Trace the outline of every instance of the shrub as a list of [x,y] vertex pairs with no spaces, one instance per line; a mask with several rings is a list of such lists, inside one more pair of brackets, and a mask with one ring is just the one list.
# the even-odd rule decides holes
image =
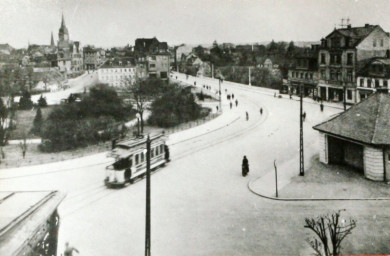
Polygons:
[[160,127],[172,127],[184,122],[186,122],[197,119],[201,116],[201,108],[195,101],[194,95],[190,91],[182,89],[177,87],[173,87],[173,88],[166,92],[160,97],[155,100],[152,104],[151,109],[152,113],[148,120],[150,124],[159,126]]
[[29,110],[33,107],[33,103],[31,99],[31,94],[26,90],[25,90],[22,95],[19,102],[19,109],[24,110]]
[[32,133],[36,135],[40,135],[40,133],[43,121],[42,112],[40,107],[38,107],[37,110],[36,115],[33,121],[33,128],[31,130]]
[[41,107],[46,107],[48,105],[45,96],[44,98],[42,94],[38,101],[38,106]]

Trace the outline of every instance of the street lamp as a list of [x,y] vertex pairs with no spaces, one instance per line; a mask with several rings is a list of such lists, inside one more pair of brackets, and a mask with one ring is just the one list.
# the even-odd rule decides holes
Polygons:
[[150,193],[151,195],[150,176],[150,159],[151,141],[149,135],[147,136],[146,145],[146,150],[144,150],[144,153],[146,153],[146,162],[147,160],[146,166],[147,170],[146,171],[146,216],[145,235],[145,256],[150,256],[151,254],[151,202],[151,198]]
[[249,86],[251,86],[251,69],[249,66],[249,74],[248,72],[249,80]]
[[219,82],[219,108],[222,113],[221,102],[221,88],[222,78],[220,77],[218,78]]
[[137,123],[137,136],[141,135],[140,134],[140,125],[139,127],[140,123],[140,114],[138,113],[136,113]]

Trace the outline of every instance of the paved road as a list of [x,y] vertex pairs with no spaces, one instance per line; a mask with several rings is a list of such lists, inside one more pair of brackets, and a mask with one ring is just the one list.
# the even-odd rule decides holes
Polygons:
[[[231,110],[225,94],[222,95],[223,115],[202,126],[170,136],[172,162],[152,176],[152,254],[158,255],[307,255],[311,253],[305,240],[310,234],[303,227],[305,217],[318,215],[331,210],[344,208],[358,220],[358,227],[352,232],[365,235],[352,236],[345,241],[345,253],[362,254],[384,253],[389,251],[389,202],[280,202],[270,201],[254,195],[247,188],[248,180],[267,174],[275,159],[281,164],[298,156],[298,120],[299,102],[287,99],[278,99],[261,89],[224,84],[222,89],[234,94],[240,103]],[[62,222],[60,230],[60,251],[65,241],[69,241],[81,250],[81,255],[143,255],[144,246],[145,179],[120,190],[108,190],[103,186],[104,168],[111,160],[102,154],[74,160],[26,168],[0,170],[0,186],[2,190],[29,189],[60,189],[68,192],[68,196],[60,207]],[[338,109],[328,108],[322,113],[317,105],[305,104],[307,119],[305,123],[305,150],[318,151],[318,136],[310,127],[338,111]],[[240,167],[243,154],[248,156],[251,170],[248,177],[242,178]],[[249,121],[244,120],[246,110],[249,114]],[[205,84],[197,78],[197,86]],[[258,111],[261,107],[265,110],[262,116]],[[185,76],[179,76],[182,80],[186,81]]]

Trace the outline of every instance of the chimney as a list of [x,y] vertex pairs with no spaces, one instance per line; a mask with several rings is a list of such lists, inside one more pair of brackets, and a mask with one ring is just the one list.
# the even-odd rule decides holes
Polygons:
[[370,25],[371,24],[367,23],[366,22],[365,27],[369,27]]
[[348,24],[347,27],[349,29],[351,29],[351,24]]

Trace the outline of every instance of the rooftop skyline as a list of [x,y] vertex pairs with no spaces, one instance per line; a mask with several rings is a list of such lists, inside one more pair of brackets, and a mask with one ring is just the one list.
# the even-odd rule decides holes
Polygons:
[[55,43],[58,39],[58,30],[61,24],[61,16],[63,12],[71,40],[80,41],[83,45],[90,44],[103,47],[120,46],[133,43],[136,38],[150,38],[155,36],[161,41],[166,41],[170,45],[185,43],[190,44],[211,44],[215,39],[219,43],[227,42],[238,43],[247,43],[267,41],[318,41],[332,31],[335,26],[339,27],[342,18],[349,18],[352,26],[362,26],[366,23],[380,25],[385,31],[390,31],[390,19],[387,14],[390,10],[390,0],[381,1],[359,0],[341,0],[337,1],[319,0],[314,1],[302,0],[291,1],[285,0],[268,1],[264,0],[200,0],[196,1],[184,0],[115,0],[111,1],[99,0],[1,0],[0,5],[1,14],[0,19],[0,43],[7,43],[18,48],[27,46],[28,42],[32,44],[50,44],[51,32],[53,32]]

